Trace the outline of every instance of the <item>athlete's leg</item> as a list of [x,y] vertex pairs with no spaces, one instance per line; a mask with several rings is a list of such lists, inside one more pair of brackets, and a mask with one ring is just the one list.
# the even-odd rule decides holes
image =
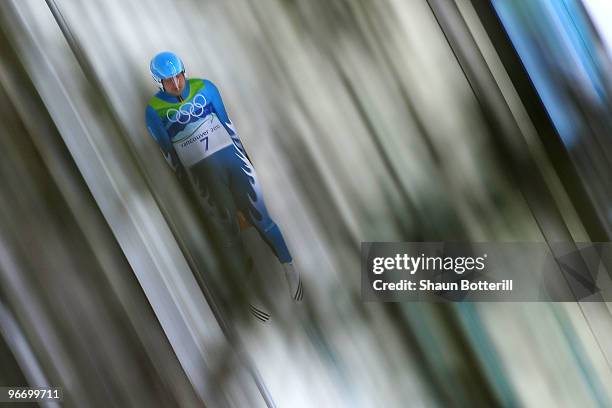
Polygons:
[[232,194],[229,187],[229,175],[226,169],[221,165],[218,157],[212,156],[198,163],[190,169],[190,176],[200,205],[206,217],[207,224],[211,230],[212,239],[216,241],[218,247],[223,253],[223,261],[226,268],[210,272],[214,282],[215,290],[220,292],[225,309],[231,314],[240,313],[248,309],[240,307],[241,299],[249,299],[248,310],[257,318],[264,321],[269,319],[269,313],[265,310],[264,306],[253,300],[255,296],[252,292],[253,262],[245,248],[240,235],[240,230],[237,218],[237,208]]
[[280,229],[270,216],[266,207],[263,196],[257,177],[255,170],[249,161],[241,152],[234,150],[235,159],[230,169],[230,188],[238,209],[245,215],[251,224],[255,226],[259,233],[275,254],[281,263],[288,263],[292,261],[292,257],[290,253]]
[[236,159],[230,170],[230,188],[238,208],[256,228],[263,239],[270,247],[282,264],[289,287],[290,294],[294,300],[301,301],[303,296],[303,289],[299,272],[295,268],[292,262],[292,257],[280,229],[270,216],[266,207],[256,173],[251,163],[237,148],[233,153]]
[[199,204],[205,214],[208,224],[213,228],[214,238],[227,253],[240,254],[243,259],[244,248],[239,235],[239,226],[236,217],[237,208],[232,194],[229,188],[229,173],[218,162],[214,155],[199,162],[189,169],[190,178],[198,199]]

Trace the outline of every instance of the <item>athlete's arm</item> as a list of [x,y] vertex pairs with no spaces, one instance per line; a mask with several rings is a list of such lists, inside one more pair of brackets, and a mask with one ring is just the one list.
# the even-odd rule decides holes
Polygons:
[[147,128],[150,134],[157,143],[161,150],[166,161],[175,173],[183,187],[189,189],[189,182],[187,173],[177,156],[173,148],[168,134],[154,109],[149,104],[146,108],[146,112],[145,117]]
[[211,81],[207,80],[203,80],[206,90],[208,87],[208,94],[211,98],[211,102],[216,113],[220,121],[233,132],[237,140],[239,147],[250,162],[250,158],[247,153],[239,138],[227,113],[222,99],[220,93],[218,89]]
[[171,152],[172,148],[169,136],[163,126],[162,123],[154,109],[149,105],[146,106],[145,119],[148,131],[160,148],[166,159],[173,168],[174,164],[171,160]]

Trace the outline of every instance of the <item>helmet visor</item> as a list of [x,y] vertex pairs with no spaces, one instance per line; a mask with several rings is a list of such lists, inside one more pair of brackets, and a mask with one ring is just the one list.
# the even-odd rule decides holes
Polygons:
[[185,77],[184,72],[179,73],[179,74],[169,78],[161,80],[164,91],[176,95],[180,94],[184,88],[185,84]]

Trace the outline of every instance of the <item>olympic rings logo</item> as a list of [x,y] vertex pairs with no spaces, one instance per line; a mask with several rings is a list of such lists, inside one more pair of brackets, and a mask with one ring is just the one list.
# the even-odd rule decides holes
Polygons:
[[204,109],[207,103],[206,98],[201,94],[197,94],[192,101],[184,104],[178,109],[172,108],[167,110],[166,115],[167,119],[172,123],[187,124],[192,117],[200,117],[204,113]]

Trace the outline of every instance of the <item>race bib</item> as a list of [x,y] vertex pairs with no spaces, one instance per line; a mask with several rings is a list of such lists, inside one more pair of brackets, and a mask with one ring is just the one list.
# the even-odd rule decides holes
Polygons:
[[186,167],[190,167],[216,152],[232,144],[230,135],[214,114],[210,114],[205,118],[200,121],[194,123],[195,129],[184,129],[189,135],[172,142],[174,147],[182,164]]

